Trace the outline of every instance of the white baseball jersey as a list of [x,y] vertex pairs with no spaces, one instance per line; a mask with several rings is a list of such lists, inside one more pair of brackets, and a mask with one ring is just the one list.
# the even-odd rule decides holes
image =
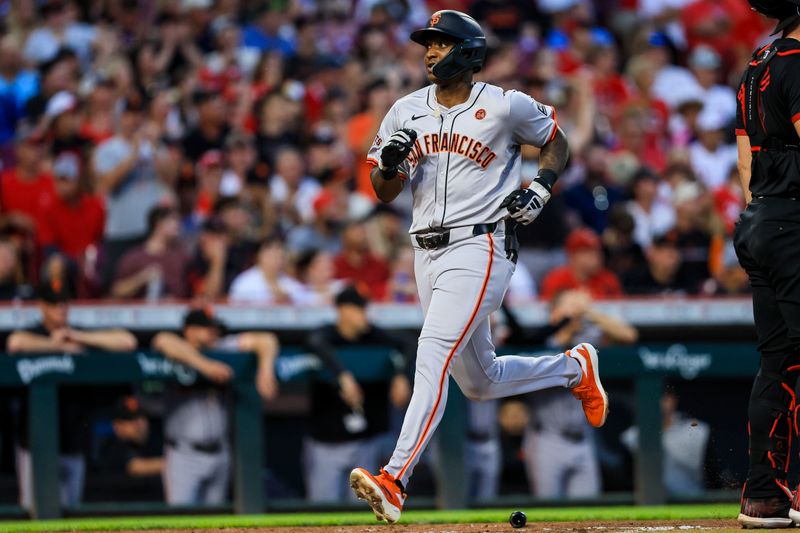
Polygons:
[[398,100],[388,112],[368,153],[368,162],[377,166],[385,140],[402,127],[417,131],[416,144],[399,169],[399,177],[410,182],[413,198],[413,213],[410,233],[427,232],[431,230],[495,222],[504,218],[509,213],[499,205],[506,196],[521,186],[520,144],[528,144],[541,147],[555,137],[557,126],[555,110],[538,102],[526,94],[480,82],[473,84],[470,96],[464,103],[448,108],[438,105],[435,95],[436,85],[429,85]]

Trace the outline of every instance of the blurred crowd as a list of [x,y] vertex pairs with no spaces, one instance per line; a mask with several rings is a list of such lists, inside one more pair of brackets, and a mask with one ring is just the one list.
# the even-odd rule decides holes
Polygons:
[[[767,37],[767,25],[740,0],[187,0],[3,0],[0,51],[0,300],[27,299],[38,282],[59,279],[81,298],[149,299],[198,298],[254,303],[329,304],[345,283],[356,282],[375,301],[414,302],[413,256],[406,235],[410,213],[410,191],[388,206],[378,203],[371,189],[365,154],[385,113],[396,99],[426,84],[421,47],[407,39],[411,29],[424,26],[435,9],[460,9],[473,15],[486,30],[490,52],[478,79],[521,90],[557,108],[559,123],[569,137],[572,158],[543,217],[520,232],[521,256],[509,297],[520,300],[583,288],[596,298],[638,294],[739,294],[749,289],[729,243],[742,204],[733,133],[738,76],[757,43]],[[524,147],[524,177],[536,174],[537,150]]]
[[[348,474],[361,464],[375,470],[391,456],[411,392],[416,338],[371,324],[367,314],[368,299],[352,284],[334,295],[335,319],[307,334],[300,353],[282,355],[277,336],[270,332],[232,331],[216,316],[211,306],[189,308],[178,331],[158,331],[149,342],[122,328],[73,328],[67,321],[72,296],[66,286],[53,282],[36,290],[42,321],[14,332],[5,341],[8,354],[21,359],[48,353],[80,354],[104,357],[140,350],[136,359],[157,363],[156,354],[184,368],[180,381],[97,387],[68,385],[59,388],[57,437],[60,505],[73,508],[87,501],[155,501],[162,498],[170,505],[223,505],[229,500],[236,448],[233,381],[242,368],[229,358],[233,352],[252,352],[255,356],[255,388],[268,408],[261,413],[268,459],[261,476],[268,498],[301,498],[318,503],[354,501]],[[566,388],[558,387],[498,400],[464,400],[464,425],[457,434],[464,444],[463,471],[469,502],[494,500],[502,494],[528,493],[544,500],[593,499],[607,492],[633,489],[632,460],[639,447],[639,427],[630,424],[635,404],[629,388],[615,389],[615,425],[596,432],[589,424],[579,403]],[[505,322],[493,321],[493,338],[501,350],[534,349],[530,355],[553,355],[584,338],[601,348],[635,344],[639,336],[636,327],[595,307],[587,290],[563,290],[552,296],[546,321],[538,328],[521,327],[512,310],[504,305]],[[695,496],[722,483],[711,447],[712,433],[725,424],[716,419],[707,423],[678,410],[678,395],[672,386],[665,388],[661,403],[664,485],[670,495]],[[27,510],[34,504],[33,456],[43,451],[31,433],[32,410],[26,389],[20,388],[0,396],[0,479],[14,466],[17,502]],[[452,471],[443,464],[450,449],[442,438],[436,436],[413,483],[427,493]],[[298,371],[311,355],[317,363]]]

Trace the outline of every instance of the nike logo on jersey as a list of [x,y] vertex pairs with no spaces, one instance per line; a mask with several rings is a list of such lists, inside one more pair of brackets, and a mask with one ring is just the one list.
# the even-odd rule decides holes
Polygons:
[[412,165],[416,165],[426,154],[433,154],[447,152],[460,155],[473,161],[484,170],[498,155],[488,146],[466,135],[454,133],[450,135],[445,132],[441,134],[427,134],[416,140],[414,147],[407,158]]
[[422,114],[424,115],[415,116],[417,115],[412,115],[411,120],[414,121],[424,117],[428,115]]

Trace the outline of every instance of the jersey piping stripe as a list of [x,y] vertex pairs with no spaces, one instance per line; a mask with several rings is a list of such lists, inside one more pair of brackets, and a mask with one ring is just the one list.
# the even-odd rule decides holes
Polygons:
[[761,151],[761,147],[759,146],[752,146],[750,150],[752,154],[752,152],[759,152]]
[[411,455],[396,477],[396,479],[401,479],[420,449],[427,436],[435,416],[440,404],[445,380],[448,376],[448,369],[454,355],[473,323],[482,304],[491,275],[493,262],[494,246],[492,233],[487,233],[489,244],[489,257],[486,271],[478,298],[472,313],[466,325],[450,351],[443,367],[440,379],[437,397],[422,434]]
[[[445,173],[445,177],[444,200],[441,227],[445,227],[445,221],[447,202],[447,190],[449,174],[449,170],[450,156],[452,152],[448,148]],[[454,126],[456,119],[475,105],[486,87],[486,82],[483,86],[470,106],[459,112],[454,116],[451,125],[449,135],[452,140]],[[441,135],[441,129],[440,131],[440,137]]]
[[777,52],[777,55],[782,57],[785,56],[797,54],[800,54],[800,49],[796,49],[792,50],[789,50],[781,52]]
[[743,129],[737,129],[739,128],[735,129],[735,135],[738,136],[747,136],[747,132]]
[[426,104],[431,110],[435,111],[434,107],[430,104],[430,98],[434,85],[430,85],[426,97]]
[[792,116],[791,121],[793,124],[797,121],[800,120],[800,113],[796,113]]
[[554,140],[556,136],[559,127],[556,114],[556,109],[553,105],[551,107],[553,111],[552,118],[554,122],[553,132],[552,133],[547,142],[548,143]]

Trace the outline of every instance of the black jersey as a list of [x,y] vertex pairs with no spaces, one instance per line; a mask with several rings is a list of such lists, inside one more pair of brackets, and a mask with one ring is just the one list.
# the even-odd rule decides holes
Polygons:
[[778,39],[771,44],[756,51],[739,88],[737,99],[736,134],[749,136],[753,157],[751,171],[750,190],[754,197],[800,197],[800,141],[794,127],[794,122],[800,119],[800,41],[793,39]]
[[[389,430],[389,396],[390,378],[360,383],[364,396],[364,416],[366,424],[357,429],[348,428],[346,420],[353,412],[340,397],[338,384],[326,381],[318,375],[312,378],[310,386],[311,406],[310,420],[310,433],[313,439],[323,442],[334,443],[346,442],[371,437]],[[394,348],[405,360],[413,353],[416,343],[408,343],[375,326],[371,326],[368,330],[354,339],[347,339],[342,336],[334,324],[319,329],[308,338],[306,345],[309,350],[320,358],[326,368],[336,375],[347,370],[336,354],[336,350],[351,347],[378,346]],[[403,371],[402,365],[396,360],[396,372]]]

